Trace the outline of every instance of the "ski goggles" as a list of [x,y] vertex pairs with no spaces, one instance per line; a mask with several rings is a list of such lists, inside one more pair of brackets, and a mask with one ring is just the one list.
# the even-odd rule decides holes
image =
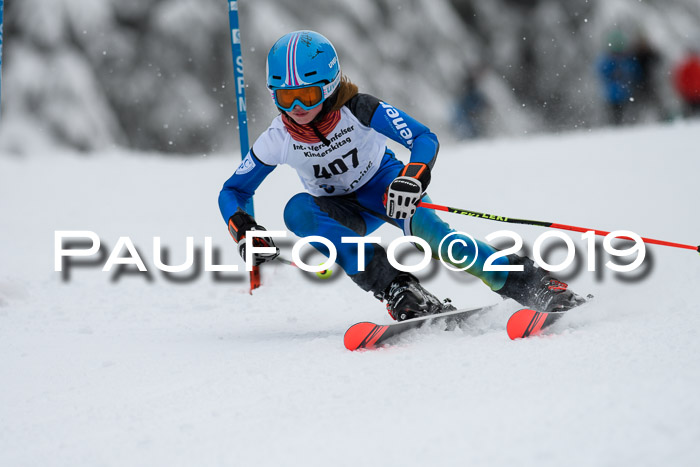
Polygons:
[[335,79],[331,82],[327,84],[318,83],[303,87],[287,88],[271,88],[270,90],[273,100],[277,107],[285,111],[290,111],[297,105],[307,111],[311,110],[320,104],[336,90],[341,80],[341,75],[339,72]]
[[307,87],[290,89],[282,88],[272,90],[273,98],[278,108],[286,111],[290,111],[297,105],[308,111],[319,105],[324,99],[323,89],[321,85],[315,85]]

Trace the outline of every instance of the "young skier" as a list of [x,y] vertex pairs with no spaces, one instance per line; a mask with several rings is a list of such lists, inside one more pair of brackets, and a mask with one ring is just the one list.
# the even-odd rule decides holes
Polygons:
[[[255,190],[278,164],[288,164],[296,170],[306,191],[293,196],[285,207],[284,218],[287,228],[299,237],[317,235],[329,239],[337,250],[337,262],[358,286],[387,302],[388,313],[398,321],[453,309],[423,288],[415,276],[395,269],[389,262],[384,248],[377,244],[343,243],[340,238],[366,236],[387,222],[428,242],[433,257],[437,259],[440,240],[454,231],[430,209],[415,207],[420,200],[431,202],[426,193],[439,148],[437,137],[425,126],[397,108],[359,90],[341,72],[338,56],[331,42],[319,33],[305,30],[286,34],[272,46],[267,59],[267,86],[281,114],[256,141],[236,171],[225,183],[219,195],[220,210],[238,247],[239,254],[245,259],[246,231],[265,230],[247,212]],[[567,285],[552,278],[528,258],[514,255],[498,257],[494,265],[522,265],[523,272],[484,271],[484,261],[497,250],[478,240],[478,251],[475,262],[468,272],[478,277],[496,293],[541,311],[566,310],[581,303],[583,299],[567,289]],[[387,137],[410,149],[410,162],[404,166],[386,146]],[[466,241],[453,247],[453,258],[475,258],[474,244]],[[280,253],[253,255],[256,266],[275,259]],[[256,238],[256,246],[275,246],[271,237]],[[328,257],[328,249],[321,243],[311,244]],[[364,271],[357,266],[360,252],[364,258]]]

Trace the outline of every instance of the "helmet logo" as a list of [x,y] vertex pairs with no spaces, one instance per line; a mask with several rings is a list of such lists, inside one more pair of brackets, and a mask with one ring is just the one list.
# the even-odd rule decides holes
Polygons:
[[287,47],[286,62],[287,66],[286,67],[287,75],[285,78],[285,84],[288,86],[298,86],[308,84],[310,84],[300,78],[297,68],[297,49],[300,37],[300,34],[293,34],[290,38]]
[[311,46],[312,42],[312,38],[310,34],[307,33],[309,32],[302,32],[301,35],[301,41],[304,45],[308,47]]
[[337,60],[337,56],[335,56],[330,62],[328,66],[330,68],[331,68],[336,64]]

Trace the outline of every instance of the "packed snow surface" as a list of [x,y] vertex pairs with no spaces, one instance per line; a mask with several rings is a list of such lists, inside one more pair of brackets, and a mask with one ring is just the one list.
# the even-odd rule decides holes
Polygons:
[[[211,238],[220,263],[241,265],[215,203],[219,188],[237,166],[238,156],[176,158],[116,151],[92,156],[46,152],[22,158],[0,156],[0,466],[376,465],[617,466],[694,465],[700,455],[700,361],[698,291],[700,256],[689,250],[650,245],[642,268],[632,273],[615,273],[604,265],[612,258],[597,241],[596,272],[587,272],[587,242],[569,231],[577,249],[575,265],[559,274],[580,294],[594,293],[595,301],[565,317],[545,336],[510,342],[504,329],[517,304],[507,302],[452,333],[430,328],[408,334],[386,349],[351,353],[343,347],[343,332],[356,321],[390,322],[382,304],[355,286],[339,269],[326,282],[283,263],[264,267],[264,286],[250,296],[245,273],[189,272],[164,274],[155,267],[153,237],[160,237],[169,264],[184,263],[187,237],[192,236],[201,260],[206,236]],[[625,229],[647,237],[692,244],[700,242],[697,136],[700,123],[483,142],[443,148],[429,191],[434,202],[494,214],[608,230]],[[496,303],[500,298],[473,277],[437,267],[419,274],[428,289],[462,307]],[[279,167],[255,195],[257,220],[269,229],[283,230],[282,209],[301,185],[291,169]],[[100,237],[104,253],[63,274],[54,270],[54,231],[92,231]],[[451,226],[480,238],[502,229],[518,232],[530,252],[537,237],[548,230],[444,213]],[[101,270],[120,237],[130,237],[149,272],[140,274],[136,268]],[[385,226],[377,232],[385,245],[401,233]],[[547,256],[552,264],[562,260],[565,248],[556,247]],[[282,242],[284,256],[290,257],[294,237]],[[406,263],[420,259],[410,252]]]

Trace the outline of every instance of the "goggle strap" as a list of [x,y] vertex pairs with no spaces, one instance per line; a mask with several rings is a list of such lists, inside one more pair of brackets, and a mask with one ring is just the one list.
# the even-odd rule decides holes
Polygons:
[[324,100],[331,95],[332,95],[340,83],[341,79],[341,73],[339,72],[334,80],[330,83],[324,86],[323,87],[323,98]]

